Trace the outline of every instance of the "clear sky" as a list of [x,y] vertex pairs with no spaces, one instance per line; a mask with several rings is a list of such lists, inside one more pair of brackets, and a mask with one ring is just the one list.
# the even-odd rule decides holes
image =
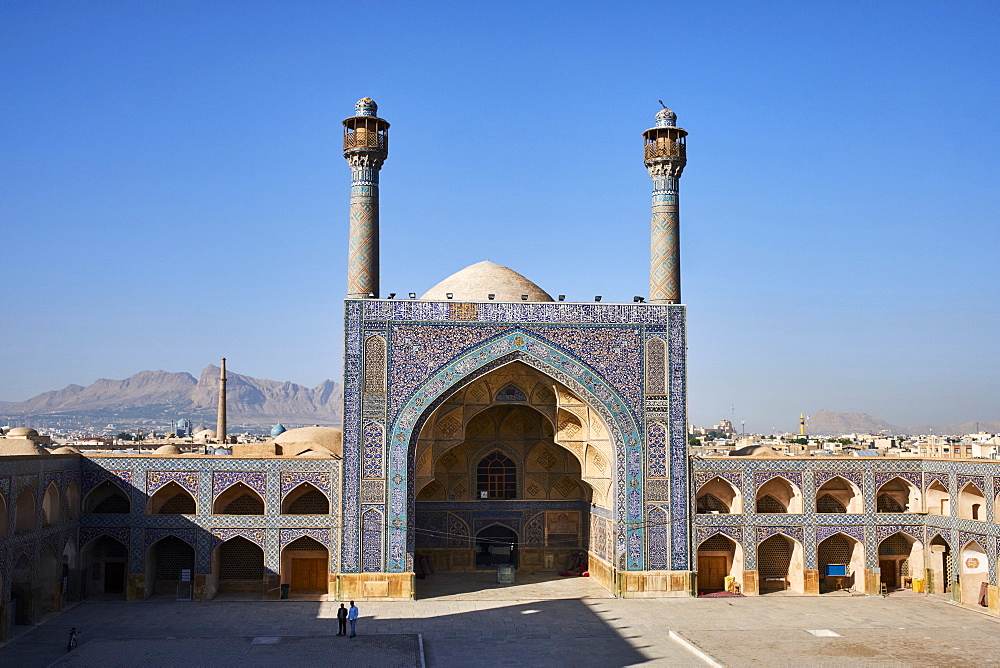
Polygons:
[[9,0],[0,4],[0,224],[3,321],[0,337],[0,400],[22,400],[46,390],[153,369],[195,372],[224,355],[235,372],[310,385],[341,375],[349,178],[341,152],[341,124],[359,97],[372,96],[391,125],[390,157],[382,172],[382,284],[384,292],[422,292],[449,274],[484,258],[506,265],[570,300],[628,301],[648,291],[649,180],[642,163],[642,134],[663,99],[690,133],[681,193],[683,296],[689,307],[690,421],[703,425],[733,415],[751,430],[793,429],[802,410],[865,411],[899,425],[1000,419],[1000,281],[998,277],[1000,4],[993,2],[523,2],[36,2]]

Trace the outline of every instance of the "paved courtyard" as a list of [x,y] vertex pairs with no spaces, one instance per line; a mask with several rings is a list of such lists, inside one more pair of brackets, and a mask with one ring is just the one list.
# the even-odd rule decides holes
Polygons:
[[[546,582],[526,584],[508,600],[455,599],[451,592],[413,602],[360,603],[359,639],[336,638],[335,603],[298,601],[248,602],[85,602],[0,648],[0,666],[44,667],[64,657],[68,629],[74,626],[81,630],[81,659],[89,641],[122,639],[160,639],[156,648],[170,647],[166,639],[177,641],[175,654],[187,666],[231,665],[232,652],[250,651],[245,644],[259,637],[283,637],[280,664],[310,666],[352,664],[347,642],[379,643],[383,634],[422,634],[427,666],[508,665],[549,666],[621,666],[626,665],[705,666],[704,662],[669,636],[673,630],[725,665],[810,666],[916,666],[997,665],[1000,660],[1000,620],[926,597],[765,597],[726,599],[676,599],[626,600],[588,596],[589,584],[582,584],[575,597],[526,599],[513,597],[546,590]],[[119,655],[134,665],[143,665],[145,642],[119,644]],[[293,645],[310,636],[328,648],[318,658],[308,650],[297,661]],[[215,654],[204,651],[204,638],[215,639]],[[551,581],[550,587],[564,593],[565,581]],[[369,658],[353,665],[381,665]],[[449,583],[439,581],[435,586],[448,591]],[[495,588],[482,596],[497,596]],[[76,662],[62,665],[96,665]]]

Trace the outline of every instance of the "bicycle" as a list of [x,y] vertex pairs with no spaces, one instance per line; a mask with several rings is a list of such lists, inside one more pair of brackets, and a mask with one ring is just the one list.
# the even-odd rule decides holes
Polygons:
[[78,633],[77,629],[74,627],[69,630],[69,638],[67,648],[67,652],[71,651],[76,647],[78,643],[77,638]]

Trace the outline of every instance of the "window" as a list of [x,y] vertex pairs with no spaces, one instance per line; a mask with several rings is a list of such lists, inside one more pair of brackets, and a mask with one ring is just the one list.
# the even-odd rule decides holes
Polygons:
[[511,460],[498,451],[494,451],[479,462],[477,473],[477,488],[482,498],[482,492],[486,492],[486,498],[495,499],[511,499],[516,497],[516,467]]

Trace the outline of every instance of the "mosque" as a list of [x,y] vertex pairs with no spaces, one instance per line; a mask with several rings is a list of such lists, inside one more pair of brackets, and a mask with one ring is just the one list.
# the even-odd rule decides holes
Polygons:
[[[888,458],[785,457],[759,447],[730,457],[696,458],[687,455],[686,309],[680,297],[679,182],[686,163],[686,135],[672,111],[663,108],[643,136],[644,161],[652,181],[649,295],[627,304],[565,302],[507,267],[481,261],[447,278],[419,297],[379,296],[379,173],[388,156],[388,124],[365,97],[344,124],[344,155],[352,172],[348,277],[345,324],[343,428],[275,429],[269,443],[234,445],[232,455],[188,454],[166,445],[150,455],[82,454],[71,448],[55,448],[32,429],[14,429],[0,440],[0,637],[9,638],[14,624],[33,624],[72,600],[101,595],[139,601],[158,595],[203,600],[230,593],[276,599],[286,594],[369,600],[419,599],[418,574],[515,566],[519,570],[557,572],[582,559],[591,577],[616,597],[686,597],[724,589],[748,595],[779,593],[814,595],[847,589],[871,595],[899,588],[941,594],[1000,615],[997,580],[1000,515],[1000,462]],[[225,440],[225,370],[222,366],[218,438]]]

